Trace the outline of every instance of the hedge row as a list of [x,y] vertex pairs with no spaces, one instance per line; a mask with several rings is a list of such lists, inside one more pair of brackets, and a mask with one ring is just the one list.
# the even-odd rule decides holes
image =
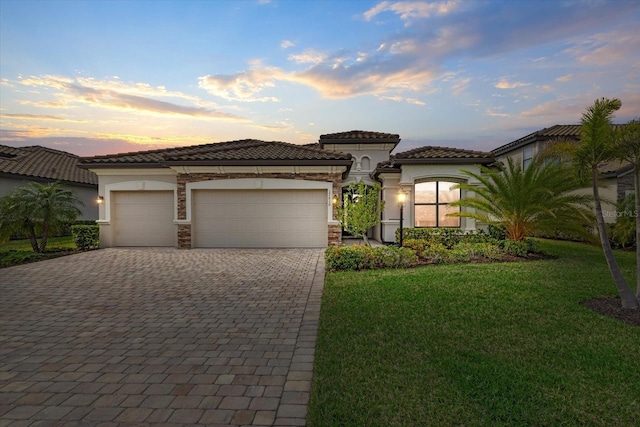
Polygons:
[[402,248],[391,246],[385,246],[372,248],[367,246],[333,246],[326,249],[325,254],[325,266],[330,271],[350,270],[351,271],[358,270],[388,268],[405,268],[416,264],[418,259],[415,251],[408,248]]

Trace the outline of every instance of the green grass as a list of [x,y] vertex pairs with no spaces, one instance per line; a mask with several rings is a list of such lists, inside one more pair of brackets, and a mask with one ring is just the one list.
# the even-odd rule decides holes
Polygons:
[[[431,266],[414,269],[327,273],[321,313],[312,392],[308,420],[309,426],[474,426],[515,425],[519,426],[568,425],[631,426],[640,423],[640,329],[600,315],[581,306],[579,302],[593,297],[616,295],[616,290],[600,250],[596,247],[564,242],[542,241],[542,248],[559,259],[530,262]],[[635,284],[634,253],[617,252],[617,256],[627,278]]]
[[72,236],[67,236],[63,237],[57,237],[49,238],[47,245],[46,252],[42,253],[34,253],[28,239],[24,240],[12,240],[4,244],[0,245],[0,268],[2,268],[58,257],[64,255],[70,251],[74,251],[77,249]]

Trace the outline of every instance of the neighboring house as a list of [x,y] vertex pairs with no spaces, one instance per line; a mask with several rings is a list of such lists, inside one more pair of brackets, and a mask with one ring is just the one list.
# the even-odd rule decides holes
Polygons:
[[351,131],[320,136],[318,144],[296,145],[280,142],[244,140],[177,148],[83,158],[80,166],[95,172],[99,179],[99,194],[104,200],[99,209],[102,246],[176,246],[180,248],[213,247],[324,247],[341,243],[342,233],[332,201],[342,196],[343,189],[353,182],[380,183],[386,207],[382,215],[382,224],[371,231],[374,237],[384,242],[392,242],[399,223],[398,192],[403,190],[408,196],[404,211],[405,227],[438,226],[459,226],[466,230],[475,230],[474,221],[445,217],[452,210],[447,204],[465,195],[450,187],[468,179],[460,169],[479,171],[479,165],[494,163],[492,153],[437,147],[427,147],[390,155],[400,141],[399,135],[376,132]]
[[64,188],[73,191],[85,205],[80,207],[82,214],[78,219],[85,220],[98,220],[98,208],[96,203],[98,184],[98,177],[93,172],[78,167],[79,157],[69,153],[39,146],[15,147],[0,145],[0,197],[7,195],[14,189],[25,185],[33,181],[42,183],[53,182],[60,182]]
[[[510,157],[524,167],[531,163],[533,157],[541,153],[549,146],[560,141],[580,142],[581,125],[554,125],[554,126],[537,131],[493,150],[492,153],[498,161],[505,161]],[[628,162],[611,161],[603,164],[599,167],[600,171],[599,184],[601,198],[613,202],[603,204],[603,210],[611,214],[605,216],[605,221],[611,223],[616,222],[615,207],[612,203],[622,199],[627,195],[633,193],[633,166]]]

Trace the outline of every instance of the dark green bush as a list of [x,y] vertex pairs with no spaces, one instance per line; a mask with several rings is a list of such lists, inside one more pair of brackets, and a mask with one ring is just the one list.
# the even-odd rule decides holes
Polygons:
[[[444,245],[447,249],[451,249],[456,245],[460,243],[497,243],[499,239],[495,237],[500,235],[498,232],[493,234],[481,231],[475,232],[466,232],[459,228],[405,228],[403,232],[403,246],[407,246],[405,241],[418,240],[425,241],[430,244],[437,243]],[[396,232],[396,241],[399,241],[399,229]]]
[[492,243],[485,242],[481,243],[461,243],[455,246],[454,250],[462,251],[467,253],[470,258],[484,258],[490,260],[499,260],[504,256],[504,252],[498,244]]
[[539,253],[540,251],[539,243],[533,239],[529,238],[518,242],[516,242],[508,239],[503,242],[503,249],[505,253],[516,256],[521,257],[525,257],[529,254],[534,253]]
[[73,238],[76,245],[78,249],[85,250],[98,248],[100,243],[99,238],[99,226],[94,224],[95,225],[73,225],[71,228]]
[[343,270],[352,271],[381,268],[403,268],[408,267],[416,263],[417,257],[414,251],[408,248],[401,248],[390,246],[372,248],[367,246],[333,246],[326,249],[325,254],[325,258],[326,268],[331,271],[341,271]]

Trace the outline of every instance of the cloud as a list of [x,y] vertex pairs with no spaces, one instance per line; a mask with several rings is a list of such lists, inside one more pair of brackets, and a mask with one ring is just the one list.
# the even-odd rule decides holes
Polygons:
[[282,47],[280,48],[286,49],[292,47],[296,46],[295,45],[292,41],[288,40],[283,40],[280,45]]
[[634,29],[619,30],[595,34],[587,38],[576,41],[574,46],[565,50],[566,53],[583,63],[598,66],[610,66],[615,63],[631,61],[635,63],[637,59],[638,46],[640,46],[640,35],[635,27]]
[[31,76],[17,81],[23,86],[34,87],[51,90],[58,99],[57,103],[53,102],[48,104],[49,107],[65,107],[71,104],[82,103],[103,108],[121,110],[134,111],[153,114],[230,120],[246,120],[245,118],[232,114],[201,106],[185,105],[155,99],[152,97],[161,97],[176,98],[189,101],[193,104],[209,104],[201,101],[196,97],[173,91],[168,91],[164,86],[153,87],[145,83],[126,83],[118,81],[102,81],[91,78],[79,78],[75,79],[63,76]]
[[422,106],[426,105],[426,103],[425,102],[415,98],[407,98],[399,96],[379,96],[378,98],[381,100],[388,100],[398,102],[406,102],[410,104]]
[[257,95],[266,89],[275,87],[275,80],[286,80],[286,74],[278,68],[274,67],[259,67],[229,75],[206,75],[199,78],[199,87],[205,90],[211,94],[228,100],[248,102],[266,102],[270,101],[277,102],[278,98],[269,96],[259,97]]
[[445,15],[455,10],[461,3],[457,0],[452,0],[448,1],[437,2],[415,1],[402,1],[398,2],[384,1],[379,3],[375,6],[363,13],[363,18],[368,22],[381,13],[386,12],[391,12],[399,16],[404,21],[422,18],[427,18],[434,15]]
[[460,95],[465,92],[467,88],[468,88],[471,81],[471,78],[464,78],[455,82],[451,87],[454,95]]
[[531,83],[517,82],[510,82],[503,78],[497,83],[494,87],[501,89],[512,89],[520,87],[529,86],[530,84]]
[[3,114],[2,118],[8,118],[26,120],[50,120],[57,121],[78,122],[85,122],[82,120],[73,120],[62,117],[50,115],[25,114],[24,114]]
[[[312,88],[325,98],[337,99],[368,95],[418,99],[425,94],[433,92],[433,82],[451,72],[451,64],[459,64],[480,59],[503,57],[512,52],[526,53],[531,49],[551,43],[561,43],[590,34],[594,28],[615,22],[638,7],[626,1],[616,8],[597,2],[588,3],[566,2],[559,4],[544,2],[518,2],[517,7],[513,2],[411,1],[382,1],[360,15],[368,22],[386,12],[403,22],[411,24],[380,39],[369,41],[374,48],[364,49],[362,45],[352,51],[344,49],[328,52],[311,47],[289,55],[289,64],[277,68],[253,62],[247,69],[234,74],[210,74],[199,78],[200,87],[212,94],[229,100],[249,102],[269,102],[277,99],[272,93],[280,83],[293,83]],[[506,90],[529,86],[535,84],[501,78],[494,87]],[[469,81],[462,80],[449,88],[455,96],[468,89]],[[534,56],[539,63],[549,61],[547,57]],[[542,83],[538,83],[541,90],[549,90]]]
[[321,52],[317,51],[313,49],[308,49],[298,54],[291,54],[288,58],[289,60],[299,64],[303,64],[310,63],[315,64],[322,63],[327,57],[327,55]]
[[500,113],[496,111],[493,111],[496,109],[490,109],[492,108],[485,110],[485,115],[491,117],[509,117],[512,115],[505,113]]
[[555,79],[555,81],[560,82],[568,82],[572,80],[575,76],[573,73],[570,73],[559,77]]

